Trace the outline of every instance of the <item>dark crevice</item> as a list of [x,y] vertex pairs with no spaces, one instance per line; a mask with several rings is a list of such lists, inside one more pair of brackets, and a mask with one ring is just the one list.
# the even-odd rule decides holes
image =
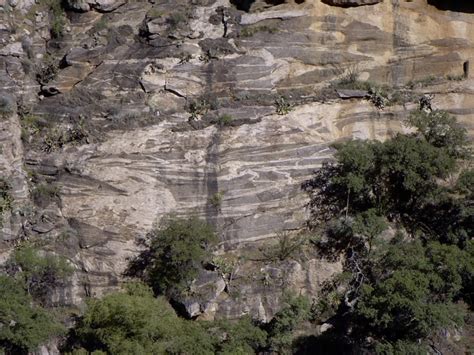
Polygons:
[[265,3],[271,5],[275,6],[278,5],[285,3],[285,0],[265,0]]
[[470,0],[428,0],[428,4],[434,6],[439,10],[459,12],[470,13],[474,13],[474,1]]
[[249,12],[252,5],[255,1],[256,0],[231,0],[230,2],[239,10],[247,12]]

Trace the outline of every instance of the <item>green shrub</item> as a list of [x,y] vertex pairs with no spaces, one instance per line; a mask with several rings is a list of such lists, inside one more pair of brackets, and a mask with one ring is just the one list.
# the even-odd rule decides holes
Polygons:
[[279,115],[285,115],[289,113],[293,108],[292,104],[288,102],[286,98],[282,96],[279,97],[279,98],[275,100],[276,113]]
[[160,227],[155,229],[148,234],[151,240],[145,268],[147,279],[149,283],[157,293],[166,295],[179,294],[189,288],[190,284],[197,275],[204,262],[210,261],[211,256],[210,252],[210,248],[216,243],[217,239],[212,227],[205,222],[193,217],[185,219],[173,217],[163,222]]
[[283,261],[293,257],[301,250],[306,240],[304,236],[299,235],[295,236],[290,234],[286,232],[282,232],[277,234],[276,239],[277,240],[276,244],[262,246],[259,250],[265,260],[270,261]]
[[10,193],[11,188],[9,183],[2,178],[0,178],[0,227],[2,226],[3,222],[3,215],[6,211],[11,210],[13,201],[13,199]]
[[200,98],[190,102],[187,108],[188,111],[191,115],[190,119],[195,120],[199,118],[203,115],[207,113],[211,108],[211,105],[208,100],[203,98]]
[[51,202],[60,199],[60,189],[57,185],[43,183],[36,186],[31,192],[33,200],[36,204],[41,206],[45,206]]
[[430,352],[425,344],[414,341],[401,341],[399,340],[393,343],[387,342],[380,342],[376,343],[375,348],[375,354],[388,355],[425,355]]
[[224,192],[216,192],[216,193],[212,195],[209,199],[209,203],[215,208],[220,208],[224,197]]
[[433,75],[430,75],[428,76],[418,80],[413,80],[408,83],[407,86],[412,89],[414,88],[421,87],[421,88],[424,87],[436,84],[440,82],[440,79],[437,77]]
[[0,116],[4,116],[11,113],[15,111],[15,102],[13,98],[7,95],[3,94],[0,93]]
[[93,27],[93,31],[94,33],[99,32],[107,28],[108,24],[108,21],[106,15],[102,15],[102,17],[95,23]]
[[65,20],[65,15],[61,0],[41,0],[41,4],[42,3],[49,8],[51,22],[50,25],[50,31],[53,38],[61,38],[64,32],[64,28],[66,23]]
[[32,114],[25,114],[27,115],[22,115],[20,119],[20,123],[22,127],[21,134],[21,138],[25,143],[29,140],[31,136],[38,134],[41,130],[39,122],[39,117]]
[[33,304],[31,297],[26,293],[22,284],[7,276],[0,275],[0,345],[2,350],[9,354],[21,354],[37,350],[38,346],[46,342],[50,337],[59,335],[64,332],[64,328],[48,313],[44,309]]
[[43,305],[47,305],[51,303],[51,296],[53,291],[58,287],[64,285],[67,279],[72,273],[73,269],[66,260],[65,258],[49,254],[41,255],[39,250],[31,246],[22,246],[13,252],[10,258],[7,262],[7,268],[13,276],[24,284],[26,290],[35,300]]
[[241,37],[250,37],[260,32],[266,32],[272,34],[277,33],[279,30],[277,28],[264,25],[265,26],[248,26],[241,29],[239,33]]
[[228,321],[206,322],[185,320],[177,317],[174,311],[167,301],[161,297],[155,298],[149,289],[139,284],[134,283],[126,288],[126,292],[117,292],[106,296],[99,300],[90,300],[86,311],[75,330],[75,347],[79,347],[88,351],[102,351],[113,354],[223,354],[251,354],[264,345],[266,338],[266,333],[254,325],[248,317],[234,322]]
[[462,171],[457,181],[456,185],[455,190],[460,193],[467,196],[470,200],[474,198],[474,169],[469,169],[471,170],[466,170]]
[[207,327],[208,331],[213,335],[216,343],[216,353],[223,355],[240,354],[255,354],[266,345],[267,333],[253,323],[250,317],[246,316],[236,321],[232,321],[224,320],[215,322],[215,324],[210,323]]
[[452,74],[448,74],[446,77],[447,80],[452,81],[461,81],[466,79],[465,75],[463,74],[457,74],[459,75]]
[[[464,131],[450,115],[438,111],[428,112],[420,111],[409,117],[408,123],[418,129],[416,133],[405,135],[399,134],[385,142],[367,141],[351,141],[336,145],[335,162],[324,166],[304,186],[310,193],[314,227],[322,231],[327,240],[321,238],[315,242],[321,254],[336,258],[344,254],[344,270],[351,275],[349,282],[345,282],[342,288],[335,286],[328,290],[324,300],[319,301],[315,308],[316,315],[331,311],[335,314],[332,319],[339,319],[329,334],[343,344],[352,344],[356,352],[398,354],[426,352],[422,343],[441,329],[448,329],[462,325],[466,312],[460,299],[472,307],[474,284],[473,212],[472,204],[471,173],[468,169],[460,175],[456,185],[447,183],[447,177],[456,176],[460,166],[465,166],[463,151],[467,144]],[[393,237],[379,238],[389,223],[400,231]],[[337,311],[328,296],[335,295]],[[369,346],[365,340],[370,337],[372,341]],[[324,333],[319,340],[324,341]]]
[[233,118],[232,116],[228,114],[224,114],[218,118],[218,125],[222,127],[223,126],[228,126],[232,124]]
[[449,151],[449,153],[455,157],[463,157],[468,153],[466,149],[467,139],[467,131],[462,126],[458,124],[456,118],[445,111],[437,110],[427,112],[423,110],[412,111],[405,124],[416,128],[421,135],[431,144],[436,147],[445,149]]
[[154,298],[150,291],[142,287],[133,286],[126,292],[114,293],[97,300],[89,300],[87,309],[76,330],[77,336],[81,345],[89,351],[100,350],[115,354],[142,353],[164,353],[168,341],[173,338],[179,330],[180,322],[171,306],[162,298]]
[[291,348],[294,338],[294,330],[305,321],[309,320],[311,312],[311,305],[309,300],[304,296],[286,295],[286,299],[281,310],[275,314],[274,318],[269,322],[268,327],[269,343],[271,350],[275,351],[280,354],[289,353],[291,352]]

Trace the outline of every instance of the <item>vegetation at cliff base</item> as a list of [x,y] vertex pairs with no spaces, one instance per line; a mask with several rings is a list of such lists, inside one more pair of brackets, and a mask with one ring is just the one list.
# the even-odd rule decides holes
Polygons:
[[[426,340],[442,329],[451,329],[461,326],[471,304],[474,278],[474,241],[474,215],[472,188],[472,169],[467,168],[470,163],[470,151],[467,146],[466,133],[448,113],[439,111],[416,111],[406,121],[418,130],[414,134],[398,135],[384,142],[354,140],[336,145],[335,161],[327,164],[304,186],[311,196],[311,228],[320,235],[312,241],[322,254],[329,258],[345,257],[345,272],[352,276],[337,287],[344,289],[338,296],[338,302],[333,303],[333,328],[314,342],[326,341],[328,337],[354,350],[390,354],[426,352]],[[389,225],[396,233],[386,232]]]
[[257,349],[265,344],[266,334],[253,324],[248,317],[235,322],[222,321],[210,322],[199,322],[179,318],[173,309],[164,297],[154,297],[151,289],[139,282],[126,285],[124,292],[113,293],[103,298],[90,301],[86,312],[73,331],[73,348],[89,351],[101,351],[111,354],[243,354],[254,353]]
[[[65,258],[55,256],[28,243],[18,246],[9,257],[0,278],[0,345],[6,354],[28,353],[51,339],[58,341],[62,352],[74,354],[303,354],[307,353],[344,354],[423,354],[437,350],[434,338],[442,332],[461,329],[474,305],[474,174],[466,132],[451,115],[442,111],[418,110],[405,119],[414,133],[396,135],[384,141],[352,140],[334,144],[334,157],[302,185],[309,196],[308,236],[295,236],[282,233],[273,245],[258,249],[259,261],[267,265],[292,261],[310,249],[323,259],[342,261],[344,271],[324,283],[316,298],[311,300],[301,292],[283,289],[279,307],[266,323],[255,322],[251,314],[230,320],[204,320],[183,311],[187,297],[200,297],[195,286],[203,276],[221,277],[234,272],[237,266],[217,253],[217,236],[212,226],[197,217],[169,217],[153,228],[142,241],[142,252],[131,261],[126,274],[130,279],[118,290],[102,297],[88,299],[84,311],[73,320],[66,337],[64,327],[54,316],[54,292],[67,284],[72,269]],[[9,201],[9,185],[0,185],[2,201]],[[219,293],[224,297],[235,297],[227,288]]]
[[34,247],[28,246],[15,250],[5,266],[5,274],[0,276],[0,348],[7,354],[25,354],[29,351],[33,351],[53,337],[65,334],[65,326],[55,319],[54,312],[44,307],[51,304],[52,292],[59,284],[72,270],[62,258],[50,255],[43,256]]
[[140,274],[157,294],[164,294],[168,296],[178,295],[189,287],[190,283],[195,279],[203,264],[211,260],[210,248],[218,241],[214,231],[210,225],[196,217],[184,218],[171,217],[162,222],[160,226],[149,232],[147,249],[132,262],[129,273],[133,275]]

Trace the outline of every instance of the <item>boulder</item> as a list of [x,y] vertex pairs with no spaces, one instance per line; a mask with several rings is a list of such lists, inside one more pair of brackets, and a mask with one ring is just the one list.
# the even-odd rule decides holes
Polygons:
[[86,12],[90,10],[90,7],[89,3],[85,0],[67,0],[67,7],[71,9],[78,12]]
[[89,1],[89,4],[98,11],[101,12],[109,12],[113,11],[126,3],[126,0],[91,0],[93,1]]

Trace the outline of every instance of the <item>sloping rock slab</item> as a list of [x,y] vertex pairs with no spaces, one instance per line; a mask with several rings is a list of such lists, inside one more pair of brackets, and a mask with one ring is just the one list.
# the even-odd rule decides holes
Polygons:
[[340,90],[336,90],[337,94],[338,94],[339,98],[343,99],[360,98],[364,98],[368,96],[368,91],[362,90],[338,89]]

